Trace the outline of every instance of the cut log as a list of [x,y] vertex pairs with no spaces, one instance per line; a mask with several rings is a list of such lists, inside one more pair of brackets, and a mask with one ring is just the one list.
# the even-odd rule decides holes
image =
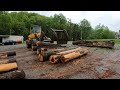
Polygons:
[[56,64],[54,63],[58,63],[61,62],[60,57],[61,59],[61,55],[51,55],[49,59],[50,62]]
[[56,55],[51,55],[49,59],[50,62],[52,63],[56,63],[60,62],[62,54],[63,55],[70,54],[71,56],[71,53],[76,52],[78,52],[84,54],[84,50],[82,48],[78,47],[79,48],[76,48],[64,51],[56,53]]
[[60,45],[48,42],[40,42],[40,41],[35,44],[40,48],[45,47],[43,46],[48,47],[59,47]]
[[6,52],[1,52],[0,54],[0,58],[5,58],[11,56],[16,56],[16,52],[14,51],[8,51]]
[[16,62],[16,59],[14,58],[9,58],[7,59],[0,59],[0,64],[4,64]]
[[114,46],[114,42],[112,41],[87,41],[83,40],[79,40],[77,41],[73,41],[73,43],[71,44],[76,45],[84,46],[91,47],[96,47],[109,48],[113,48]]
[[38,58],[40,61],[44,61],[49,60],[50,56],[55,54],[61,51],[62,51],[66,50],[64,48],[58,49],[54,49],[50,51],[46,51],[48,50],[45,48],[41,48],[40,50],[39,48],[38,54],[39,52],[38,57]]
[[0,79],[24,79],[25,77],[25,72],[21,69],[17,69],[19,70],[15,70],[4,73],[0,74]]
[[32,46],[32,50],[35,51],[37,51],[38,47],[37,49],[37,46]]
[[17,63],[15,61],[14,63],[2,64],[0,64],[0,73],[7,72],[11,70],[19,69],[18,68]]
[[52,55],[56,54],[56,52],[50,51],[42,51],[44,52],[40,52],[39,56],[38,54],[38,59],[41,61],[45,61],[50,59],[48,58]]
[[83,48],[79,47],[77,48],[68,50],[57,53],[58,54],[60,55],[70,53],[72,52],[79,51]]
[[88,52],[88,50],[87,50],[80,52],[81,51],[73,52],[68,54],[62,55],[60,59],[62,63],[64,63],[74,59],[84,55],[85,54],[89,53]]
[[47,48],[41,48],[37,49],[37,54],[38,56],[40,52],[43,51],[47,51]]

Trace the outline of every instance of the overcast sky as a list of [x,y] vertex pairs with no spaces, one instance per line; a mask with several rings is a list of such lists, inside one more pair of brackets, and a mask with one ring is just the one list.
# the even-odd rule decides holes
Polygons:
[[110,30],[118,32],[120,28],[120,11],[27,11],[29,12],[33,12],[41,14],[41,15],[50,16],[54,15],[55,13],[57,14],[62,13],[66,18],[70,18],[73,23],[78,23],[85,18],[86,19],[91,23],[91,25],[93,28],[100,23],[106,25],[104,26],[108,26]]

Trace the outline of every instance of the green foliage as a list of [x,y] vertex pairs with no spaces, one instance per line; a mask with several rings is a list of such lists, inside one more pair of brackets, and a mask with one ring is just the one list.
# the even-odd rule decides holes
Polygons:
[[22,35],[26,38],[25,39],[27,38],[29,34],[29,30],[32,25],[37,24],[41,26],[43,31],[47,34],[45,35],[51,38],[52,34],[50,28],[59,29],[66,29],[66,32],[67,30],[69,36],[69,40],[78,40],[82,38],[83,39],[114,39],[115,33],[109,30],[109,28],[107,26],[101,25],[100,24],[95,27],[95,29],[92,28],[90,22],[88,20],[84,19],[78,24],[72,23],[70,19],[65,17],[64,15],[60,13],[61,14],[55,14],[54,16],[48,17],[41,15],[40,15],[36,13],[31,13],[20,11],[22,12],[13,12],[9,13],[5,11],[0,11],[0,34],[7,35],[11,34],[14,35]]
[[115,37],[115,32],[108,30],[110,29],[106,26],[100,24],[96,26],[95,29],[93,33],[94,33],[94,39],[114,39]]

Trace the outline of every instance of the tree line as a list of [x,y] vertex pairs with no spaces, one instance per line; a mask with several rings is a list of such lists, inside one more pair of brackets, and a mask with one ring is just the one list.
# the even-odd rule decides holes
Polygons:
[[114,39],[115,37],[115,32],[111,31],[107,26],[99,24],[94,28],[93,29],[89,21],[85,19],[81,20],[79,24],[73,23],[72,24],[71,19],[67,18],[62,14],[54,14],[54,16],[46,17],[48,16],[41,15],[37,13],[31,13],[20,11],[22,12],[12,12],[10,13],[6,11],[0,11],[0,35],[10,35],[8,34],[15,35],[23,35],[25,38],[26,39],[30,32],[30,27],[33,25],[40,25],[42,29],[46,34],[46,36],[50,37],[51,39],[52,34],[50,30],[50,28],[59,29],[64,29],[68,32],[69,38],[69,40],[73,40],[86,39]]

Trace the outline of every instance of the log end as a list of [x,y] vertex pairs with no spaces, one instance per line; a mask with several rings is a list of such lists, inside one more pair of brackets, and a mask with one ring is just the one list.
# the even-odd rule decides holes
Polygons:
[[50,62],[55,64],[56,63],[60,62],[60,59],[61,55],[51,55],[49,59]]
[[38,56],[39,61],[43,62],[44,60],[43,61],[43,57],[40,53]]

